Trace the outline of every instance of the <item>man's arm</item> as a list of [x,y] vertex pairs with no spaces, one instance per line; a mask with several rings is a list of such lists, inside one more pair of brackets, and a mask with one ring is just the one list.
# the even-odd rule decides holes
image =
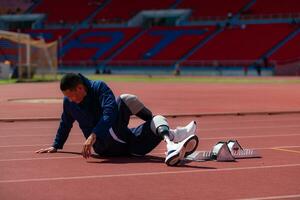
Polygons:
[[91,153],[91,149],[93,145],[96,141],[96,134],[94,133],[90,133],[92,134],[88,137],[83,146],[82,153],[83,157],[87,159],[88,158],[90,157]]
[[102,109],[102,116],[96,125],[91,134],[87,139],[83,145],[82,154],[84,158],[88,158],[91,154],[91,149],[93,145],[96,141],[96,137],[98,139],[104,138],[101,135],[107,132],[111,126],[117,115],[117,106],[114,95],[110,88],[104,83],[102,82],[99,89],[99,99]]
[[109,87],[104,83],[101,84],[100,91],[99,99],[102,109],[102,117],[101,117],[93,130],[93,134],[94,132],[98,138],[99,136],[101,139],[102,134],[106,133],[111,127],[113,123],[116,118],[117,114],[117,106],[114,94],[113,93]]
[[68,137],[70,132],[73,125],[74,120],[73,118],[68,112],[66,108],[66,98],[64,101],[64,107],[59,126],[54,142],[52,146],[47,148],[43,148],[39,150],[36,151],[36,153],[52,153],[57,152],[57,149],[62,149]]

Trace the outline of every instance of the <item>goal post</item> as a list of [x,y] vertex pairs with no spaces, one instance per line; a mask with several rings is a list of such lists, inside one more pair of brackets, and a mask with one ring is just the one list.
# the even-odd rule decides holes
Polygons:
[[0,30],[0,40],[7,40],[15,45],[1,47],[6,53],[5,48],[15,48],[14,51],[6,51],[12,53],[13,52],[16,54],[14,63],[18,70],[18,79],[29,78],[33,78],[34,75],[41,76],[43,79],[46,75],[52,78],[56,79],[57,69],[57,41],[52,42],[47,44],[43,39],[34,39],[28,34],[8,31],[4,31]]

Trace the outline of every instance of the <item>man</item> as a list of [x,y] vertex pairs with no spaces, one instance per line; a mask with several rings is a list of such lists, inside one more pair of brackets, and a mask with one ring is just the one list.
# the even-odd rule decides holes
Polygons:
[[[178,127],[174,130],[170,129],[167,121],[164,117],[159,115],[153,117],[152,112],[144,106],[142,102],[134,95],[127,94],[123,94],[116,100],[114,95],[110,88],[102,81],[92,81],[80,74],[69,73],[62,78],[60,84],[60,88],[65,97],[63,103],[63,111],[60,123],[53,145],[48,148],[38,150],[37,153],[56,153],[58,149],[62,149],[67,139],[72,127],[74,121],[77,121],[86,139],[82,149],[82,154],[84,158],[89,158],[91,154],[91,147],[98,155],[107,156],[145,155],[155,148],[164,139],[167,144],[167,155],[165,161],[167,165],[172,166],[177,165],[182,159],[195,151],[198,145],[198,139],[195,133],[197,124],[193,121],[185,127]],[[135,128],[128,128],[129,120],[131,115],[135,115],[145,121],[144,123]]]

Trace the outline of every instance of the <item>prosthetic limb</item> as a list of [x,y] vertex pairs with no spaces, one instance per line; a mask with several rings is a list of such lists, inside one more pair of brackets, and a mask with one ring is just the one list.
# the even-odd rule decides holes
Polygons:
[[184,158],[193,153],[196,149],[198,145],[198,137],[195,135],[190,135],[180,142],[176,143],[173,142],[174,138],[174,134],[171,134],[169,128],[168,122],[167,122],[166,118],[160,115],[154,116],[151,122],[151,130],[156,134],[163,138],[167,145],[167,150],[166,154],[165,163],[169,166],[174,166],[180,163],[181,160],[184,160]]

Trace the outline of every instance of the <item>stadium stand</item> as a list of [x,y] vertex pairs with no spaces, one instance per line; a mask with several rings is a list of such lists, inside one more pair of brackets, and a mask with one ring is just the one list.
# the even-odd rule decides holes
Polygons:
[[18,14],[22,13],[28,9],[32,4],[32,0],[1,0],[0,12],[0,16],[2,14]]
[[112,0],[92,19],[96,23],[121,23],[125,22],[129,19],[135,15],[140,11],[144,10],[163,9],[167,9],[173,5],[176,1],[177,0],[166,0],[162,1],[154,0],[147,0],[143,1],[139,0]]
[[273,54],[271,55],[269,59],[272,60],[279,62],[286,62],[299,61],[300,59],[300,34],[296,35],[296,36],[287,42],[286,41],[285,45],[278,50]]
[[63,40],[66,35],[70,32],[70,29],[30,29],[32,30],[27,30],[23,32],[28,33],[34,38],[42,38],[47,42],[52,42],[60,39]]
[[265,53],[284,38],[288,36],[291,32],[295,30],[295,26],[288,24],[257,24],[255,25],[248,25],[244,26],[228,27],[224,29],[224,31],[219,34],[211,40],[207,42],[207,44],[193,53],[187,60],[192,62],[199,61],[207,60],[214,61],[216,60],[221,61],[229,61],[238,60],[243,61],[260,59]]
[[206,0],[183,0],[177,5],[177,9],[178,8],[192,9],[192,15],[189,20],[197,20],[216,19],[225,19],[239,12],[249,1],[249,0],[213,0],[208,1]]
[[64,46],[62,50],[63,60],[65,64],[70,64],[76,62],[84,61],[91,62],[95,62],[98,60],[102,60],[106,58],[127,42],[142,30],[139,28],[99,28],[97,29],[82,29],[78,31],[69,39],[65,41]]
[[95,11],[102,2],[101,0],[75,0],[77,1],[69,0],[42,0],[35,6],[32,12],[33,13],[45,13],[47,16],[46,23],[51,24],[51,23],[70,24],[77,24],[81,22],[90,15],[94,11]]
[[293,17],[300,16],[300,4],[298,0],[283,0],[285,1],[279,0],[256,0],[253,6],[244,13],[243,14],[242,18],[258,18],[262,19],[271,18]]
[[[298,0],[234,0],[166,0],[162,1],[146,0],[79,0],[75,1],[67,0],[2,0],[5,9],[10,6],[9,2],[16,2],[20,11],[26,14],[43,13],[47,16],[43,24],[43,15],[33,23],[33,29],[22,31],[30,34],[35,38],[43,37],[46,42],[60,41],[59,51],[60,68],[68,67],[97,66],[119,66],[129,67],[152,66],[158,69],[163,66],[193,67],[218,66],[226,68],[238,66],[242,67],[264,62],[265,63],[271,62],[278,63],[294,60],[299,60],[300,56],[299,42],[300,28],[300,4]],[[0,41],[1,59],[6,60],[12,58],[17,53],[14,46],[7,41]],[[182,12],[178,12],[173,16],[171,10],[161,15],[162,10],[187,9]],[[136,14],[146,10],[161,12],[144,12],[145,16]],[[14,24],[12,19],[12,28],[19,23]],[[30,21],[26,20],[26,27]],[[155,13],[160,13],[158,18]]]
[[132,65],[135,65],[131,61],[137,60],[145,64],[150,63],[157,63],[165,65],[169,65],[173,63],[184,55],[189,51],[215,29],[212,25],[211,27],[205,26],[190,26],[188,27],[154,27],[150,29],[146,32],[140,37],[132,43],[118,55],[114,57],[112,63],[117,61],[122,63],[126,63],[126,61]]
[[0,62],[4,62],[8,60],[9,61],[15,63],[17,62],[17,45],[15,43],[11,42],[8,40],[4,39],[0,39]]

